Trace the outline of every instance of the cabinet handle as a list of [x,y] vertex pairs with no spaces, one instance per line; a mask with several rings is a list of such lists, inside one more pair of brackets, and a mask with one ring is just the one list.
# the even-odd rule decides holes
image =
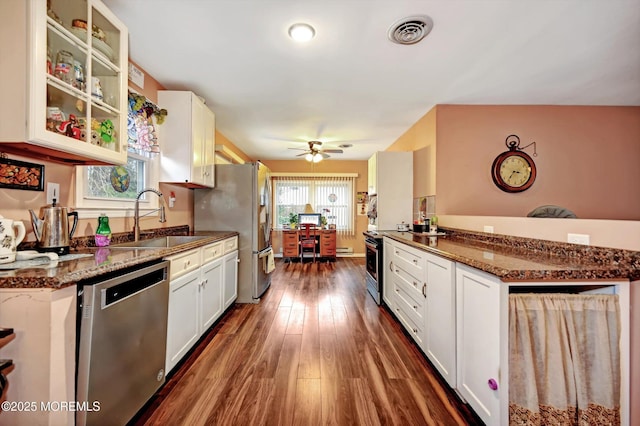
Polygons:
[[389,265],[390,267],[390,269],[393,273],[393,262],[391,261]]
[[498,389],[498,384],[496,380],[492,378],[488,380],[488,385],[490,389],[495,391],[496,390]]
[[424,283],[422,289],[422,293],[425,298],[427,297],[426,291],[427,285],[428,284]]

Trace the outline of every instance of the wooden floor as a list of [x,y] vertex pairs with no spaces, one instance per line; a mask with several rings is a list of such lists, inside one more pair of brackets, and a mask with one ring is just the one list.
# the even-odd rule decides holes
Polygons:
[[458,425],[481,423],[474,414],[453,395],[385,308],[378,307],[364,286],[364,259],[339,258],[335,263],[278,263],[272,277],[272,285],[259,304],[239,304],[232,308],[203,340],[132,423],[138,425]]

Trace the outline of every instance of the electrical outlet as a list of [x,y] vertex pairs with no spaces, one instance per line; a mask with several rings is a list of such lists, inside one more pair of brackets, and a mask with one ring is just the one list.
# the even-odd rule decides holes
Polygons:
[[484,232],[487,233],[494,233],[494,228],[493,226],[485,225],[484,228]]
[[52,204],[54,199],[57,200],[54,202],[59,203],[60,199],[60,184],[51,182],[47,182],[47,188],[46,203],[48,204]]
[[590,239],[589,235],[587,234],[578,234],[568,233],[567,236],[567,241],[570,243],[576,244],[589,245]]

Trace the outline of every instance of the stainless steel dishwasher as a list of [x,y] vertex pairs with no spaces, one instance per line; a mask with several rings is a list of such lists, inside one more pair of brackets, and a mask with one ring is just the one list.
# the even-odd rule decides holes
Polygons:
[[79,282],[78,292],[76,396],[79,403],[86,402],[89,409],[76,411],[76,425],[125,425],[140,409],[165,381],[164,369],[166,348],[168,297],[168,262],[164,261],[156,264],[115,272],[97,282]]

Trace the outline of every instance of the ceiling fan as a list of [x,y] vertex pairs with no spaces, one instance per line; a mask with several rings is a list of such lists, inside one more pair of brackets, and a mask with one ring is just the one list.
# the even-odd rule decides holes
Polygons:
[[330,157],[329,153],[336,154],[343,153],[343,149],[325,149],[317,148],[322,145],[322,141],[308,141],[308,149],[300,148],[288,148],[294,150],[301,150],[305,152],[295,155],[299,157],[304,156],[307,161],[316,163],[322,160]]

